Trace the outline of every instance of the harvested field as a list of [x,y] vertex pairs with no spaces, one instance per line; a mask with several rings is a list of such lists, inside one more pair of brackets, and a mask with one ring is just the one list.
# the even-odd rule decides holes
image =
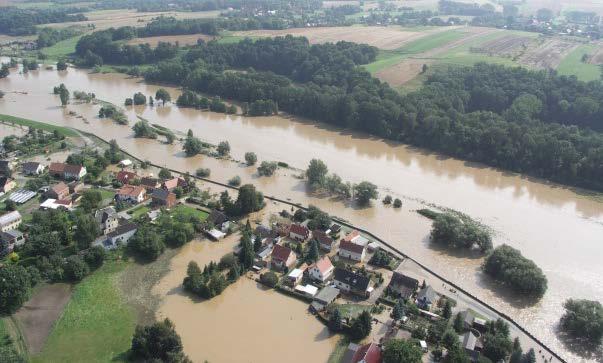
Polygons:
[[533,45],[536,43],[533,37],[512,35],[507,35],[503,37],[489,41],[477,47],[471,49],[473,52],[486,54],[490,56],[512,57],[516,57],[522,54]]
[[489,28],[470,27],[461,29],[467,32],[466,36],[443,45],[412,56],[392,66],[383,69],[375,73],[376,77],[383,81],[388,82],[391,86],[396,87],[400,86],[413,79],[420,74],[423,64],[431,64],[440,56],[454,48],[462,46],[475,39],[501,30]]
[[193,45],[197,44],[197,40],[200,39],[207,41],[214,39],[214,37],[209,35],[201,34],[191,34],[189,35],[182,35],[162,36],[139,38],[135,38],[128,41],[128,45],[129,44],[135,45],[148,43],[151,47],[155,47],[160,42],[167,42],[174,43],[178,42],[181,46],[184,45]]
[[329,42],[346,41],[360,43],[365,43],[386,50],[393,50],[398,48],[409,42],[423,37],[429,34],[450,30],[452,27],[444,27],[434,28],[427,31],[418,32],[398,27],[381,27],[373,26],[369,27],[355,26],[350,27],[328,27],[300,28],[280,30],[260,30],[236,32],[233,34],[238,36],[263,37],[268,37],[283,36],[288,34],[306,37],[312,44]]
[[546,40],[539,46],[526,52],[518,61],[525,66],[542,69],[556,69],[564,58],[574,50],[580,44],[574,41],[560,38],[552,38]]
[[602,43],[598,43],[596,44],[597,48],[596,52],[590,56],[589,63],[598,65],[603,64],[603,45]]
[[28,350],[31,354],[35,354],[41,351],[56,321],[62,314],[65,307],[70,300],[71,292],[71,285],[60,283],[45,285],[36,290],[31,299],[23,305],[15,315],[23,334]]

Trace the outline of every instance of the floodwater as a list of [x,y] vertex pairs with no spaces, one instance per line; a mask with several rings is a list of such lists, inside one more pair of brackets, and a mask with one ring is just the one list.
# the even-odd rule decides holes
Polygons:
[[207,301],[197,300],[182,291],[182,284],[189,261],[194,260],[202,267],[211,261],[217,261],[225,254],[231,252],[238,243],[240,235],[234,234],[219,242],[201,241],[194,241],[184,246],[177,256],[172,259],[170,272],[156,286],[152,292],[165,296],[157,314],[159,319],[167,317],[174,322],[183,341],[185,351],[194,362],[248,362],[277,363],[285,361],[290,362],[326,362],[339,337],[330,335],[327,328],[308,312],[308,304],[265,288],[248,277],[243,276],[220,295]]
[[[130,128],[96,118],[99,106],[71,104],[65,109],[60,107],[58,98],[51,94],[53,87],[63,82],[70,91],[78,90],[94,92],[98,98],[119,104],[136,92],[154,94],[158,87],[116,74],[90,74],[83,70],[70,69],[66,72],[42,70],[22,75],[13,70],[10,76],[0,81],[0,88],[7,93],[0,103],[0,113],[14,115],[85,130],[107,139],[116,139],[121,147],[142,158],[179,170],[192,172],[199,167],[210,167],[213,179],[226,181],[235,175],[254,184],[266,194],[305,204],[315,204],[331,213],[370,230],[427,266],[514,318],[536,336],[569,361],[580,360],[556,336],[556,325],[563,312],[562,304],[568,297],[603,300],[603,242],[603,197],[553,184],[469,163],[356,133],[286,117],[266,117],[248,118],[166,106],[127,108],[131,125],[139,114],[150,121],[183,133],[190,129],[203,140],[216,144],[224,139],[230,141],[232,157],[241,161],[245,152],[254,150],[260,160],[278,160],[300,169],[305,168],[311,158],[318,157],[344,179],[353,182],[368,180],[378,185],[382,196],[388,194],[402,198],[404,206],[398,211],[374,201],[374,208],[362,208],[308,193],[304,182],[295,177],[300,171],[281,169],[271,178],[258,178],[254,169],[238,163],[201,156],[186,159],[178,144],[168,146],[154,140],[135,139]],[[536,262],[548,276],[549,288],[545,296],[537,303],[525,301],[498,288],[479,272],[482,259],[433,248],[428,242],[430,222],[413,211],[432,203],[464,212],[490,226],[495,232],[494,244],[508,243]],[[180,92],[173,88],[168,88],[174,100]],[[70,116],[67,111],[73,111],[85,118]]]

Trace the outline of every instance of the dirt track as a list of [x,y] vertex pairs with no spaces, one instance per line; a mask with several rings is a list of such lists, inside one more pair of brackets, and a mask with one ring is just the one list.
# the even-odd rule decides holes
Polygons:
[[415,78],[421,72],[423,64],[431,64],[435,57],[443,54],[452,49],[462,45],[476,38],[492,33],[502,31],[498,29],[473,27],[475,28],[467,28],[468,35],[461,39],[449,43],[441,47],[434,48],[427,51],[410,57],[392,66],[379,71],[374,75],[378,78],[394,87],[400,86]]
[[32,298],[23,305],[15,315],[21,329],[30,354],[35,354],[41,351],[53,327],[56,320],[61,316],[66,305],[70,299],[72,290],[70,285],[61,283],[45,285],[36,290]]

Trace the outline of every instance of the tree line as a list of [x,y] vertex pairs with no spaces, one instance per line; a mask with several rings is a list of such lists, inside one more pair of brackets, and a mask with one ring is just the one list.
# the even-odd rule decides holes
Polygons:
[[50,23],[59,23],[77,21],[84,21],[88,19],[81,13],[87,9],[72,7],[58,8],[54,7],[44,8],[32,8],[28,9],[13,7],[3,7],[0,13],[0,33],[11,35],[27,35],[36,34],[36,25]]

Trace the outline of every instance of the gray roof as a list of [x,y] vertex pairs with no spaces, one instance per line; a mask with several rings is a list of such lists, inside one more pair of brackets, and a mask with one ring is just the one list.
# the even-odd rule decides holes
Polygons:
[[152,198],[154,198],[162,200],[167,200],[168,196],[170,193],[170,191],[161,188],[157,188],[156,190],[155,188],[152,194]]
[[20,211],[13,211],[0,216],[0,225],[6,225],[14,222],[22,218],[20,213],[18,212]]
[[121,225],[120,225],[112,232],[107,235],[108,238],[112,238],[121,236],[122,235],[132,231],[136,231],[138,227],[136,224],[132,223],[126,223]]
[[334,279],[350,286],[353,290],[366,291],[370,284],[370,278],[367,277],[342,268],[336,268],[334,272]]
[[95,211],[95,217],[98,223],[104,223],[111,217],[117,218],[117,213],[115,209],[111,206]]
[[437,296],[438,296],[437,292],[430,286],[426,286],[426,287],[419,291],[418,295],[417,296],[417,300],[422,300],[427,302],[432,303],[437,300]]
[[469,326],[472,326],[475,316],[474,315],[470,310],[466,310],[460,313],[461,317],[465,324]]
[[314,300],[320,301],[328,304],[332,302],[336,299],[340,292],[337,288],[331,286],[327,286],[322,289],[314,296]]
[[26,162],[22,164],[22,167],[23,171],[28,172],[36,172],[39,167],[42,164],[38,162]]
[[468,332],[461,336],[460,338],[463,348],[473,351],[475,348],[477,342],[477,338],[472,332]]

